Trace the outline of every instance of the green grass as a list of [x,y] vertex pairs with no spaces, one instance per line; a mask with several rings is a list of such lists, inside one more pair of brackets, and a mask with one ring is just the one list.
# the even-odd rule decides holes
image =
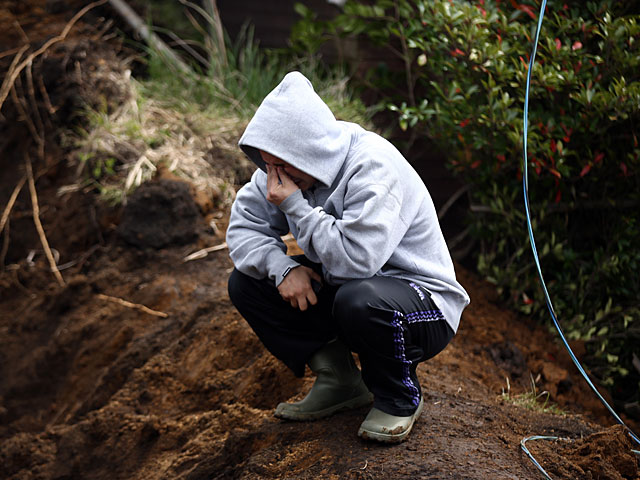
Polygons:
[[[233,158],[239,163],[248,162],[237,146],[237,142],[252,115],[263,99],[289,71],[299,70],[307,77],[338,119],[355,122],[371,129],[371,112],[347,87],[347,74],[342,70],[324,67],[314,56],[295,58],[286,52],[261,49],[254,39],[252,28],[246,26],[235,42],[226,39],[226,66],[214,52],[209,52],[210,65],[205,67],[193,65],[193,71],[188,74],[172,65],[158,52],[150,50],[146,57],[148,72],[145,78],[135,79],[125,75],[118,79],[127,95],[111,112],[106,105],[84,113],[89,125],[74,134],[71,140],[77,149],[78,171],[81,175],[77,185],[92,185],[111,203],[123,202],[133,189],[153,177],[161,164],[171,172],[192,182],[197,187],[219,192],[221,205],[228,205],[233,199],[233,173],[216,168],[215,161],[211,162],[212,145],[217,155]],[[200,47],[204,49],[213,42],[204,41]]]
[[500,399],[505,402],[540,413],[548,413],[556,415],[564,415],[568,414],[555,404],[550,401],[550,394],[546,391],[538,392],[534,379],[531,376],[531,389],[521,394],[512,394],[509,379],[506,377],[507,389],[502,391]]

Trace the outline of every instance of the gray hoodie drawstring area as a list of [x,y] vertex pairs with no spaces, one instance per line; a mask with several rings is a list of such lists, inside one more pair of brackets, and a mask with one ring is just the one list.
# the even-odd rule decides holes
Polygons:
[[[423,182],[399,151],[387,140],[352,123],[337,121],[327,106],[315,92],[310,82],[300,72],[290,72],[263,101],[239,141],[240,148],[260,167],[253,175],[251,181],[239,190],[232,208],[227,237],[231,257],[238,270],[254,278],[270,278],[279,286],[285,272],[299,264],[286,255],[286,247],[280,237],[291,232],[309,260],[322,264],[325,281],[335,286],[351,280],[381,275],[406,279],[426,288],[454,331],[458,328],[461,312],[469,302],[468,295],[456,279],[453,264],[439,225],[433,202]],[[304,192],[298,190],[276,207],[265,199],[267,194],[265,166],[258,149],[268,152],[318,180],[315,186]]]

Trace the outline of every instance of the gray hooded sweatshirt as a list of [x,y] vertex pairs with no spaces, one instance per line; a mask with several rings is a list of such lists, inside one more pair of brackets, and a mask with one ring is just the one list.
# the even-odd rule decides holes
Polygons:
[[[369,278],[376,275],[406,279],[425,287],[453,330],[457,331],[462,310],[469,302],[469,297],[456,278],[452,261],[440,228],[433,202],[424,183],[398,150],[387,140],[355,124],[336,120],[329,108],[314,91],[308,79],[298,72],[290,72],[263,101],[239,141],[240,148],[259,166],[250,182],[238,191],[231,213],[227,236],[231,257],[238,270],[254,278],[270,278],[278,286],[288,271],[300,264],[287,255],[281,236],[291,232],[309,260],[322,264],[325,282],[338,286],[352,279]],[[313,186],[304,192],[297,190],[277,206],[267,201],[267,174],[259,150],[266,151],[318,180]]]

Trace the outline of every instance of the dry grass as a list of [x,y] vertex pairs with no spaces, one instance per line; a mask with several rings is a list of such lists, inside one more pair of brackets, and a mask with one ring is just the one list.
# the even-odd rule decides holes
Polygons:
[[87,112],[89,127],[67,137],[77,148],[75,157],[77,161],[77,183],[63,187],[62,192],[94,186],[99,188],[108,201],[115,203],[126,202],[126,196],[141,184],[159,173],[173,175],[189,181],[199,190],[207,192],[218,206],[229,205],[234,199],[234,189],[230,186],[236,181],[233,164],[241,165],[247,161],[237,147],[236,142],[245,126],[246,122],[226,112],[222,114],[194,105],[189,108],[177,109],[163,101],[144,94],[140,84],[126,71],[118,78],[109,80],[119,83],[119,90],[125,92],[120,104],[110,112],[107,106]]

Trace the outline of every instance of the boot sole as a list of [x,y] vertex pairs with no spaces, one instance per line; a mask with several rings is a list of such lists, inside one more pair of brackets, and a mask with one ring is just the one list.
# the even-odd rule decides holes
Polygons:
[[291,404],[283,403],[279,404],[274,412],[274,416],[281,419],[297,421],[311,421],[321,419],[343,410],[353,409],[363,407],[373,402],[373,395],[369,393],[364,394],[349,400],[332,406],[325,409],[312,412],[291,411],[289,408]]
[[423,408],[423,400],[421,400],[409,426],[405,431],[398,433],[385,433],[368,430],[361,427],[358,432],[358,436],[367,440],[371,440],[383,443],[400,443],[404,441],[410,433],[416,421],[419,417]]

